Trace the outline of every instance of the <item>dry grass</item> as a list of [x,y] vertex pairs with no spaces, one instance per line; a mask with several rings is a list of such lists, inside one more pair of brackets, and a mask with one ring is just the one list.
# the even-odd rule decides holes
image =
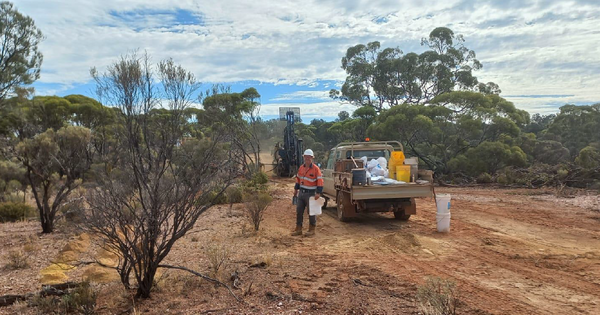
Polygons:
[[24,269],[28,267],[29,267],[28,256],[23,250],[13,250],[8,253],[7,259],[8,257],[8,261],[4,268],[15,270],[18,269]]
[[458,301],[458,291],[456,285],[453,281],[436,277],[428,278],[425,284],[418,287],[417,296],[417,300],[418,306],[422,313],[426,315],[455,315]]
[[230,247],[223,243],[215,242],[206,247],[205,254],[209,262],[210,272],[210,276],[217,279],[222,280],[225,269],[226,269],[232,253]]

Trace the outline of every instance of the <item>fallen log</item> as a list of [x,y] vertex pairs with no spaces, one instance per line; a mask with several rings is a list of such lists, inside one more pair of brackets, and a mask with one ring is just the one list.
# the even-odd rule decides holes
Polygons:
[[3,295],[5,296],[0,296],[0,307],[10,306],[11,305],[19,301],[24,301],[29,299],[31,297],[28,295]]
[[61,296],[67,294],[69,290],[79,287],[82,284],[73,282],[68,282],[66,283],[55,284],[49,285],[42,285],[42,289],[40,291],[21,295],[8,295],[0,296],[0,307],[4,307],[9,306],[19,301],[25,301],[37,295],[45,297],[46,296]]

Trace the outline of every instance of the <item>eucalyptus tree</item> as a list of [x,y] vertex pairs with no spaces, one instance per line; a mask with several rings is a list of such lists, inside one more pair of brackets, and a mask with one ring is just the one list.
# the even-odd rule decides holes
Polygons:
[[473,72],[480,69],[482,65],[476,58],[475,52],[464,46],[464,39],[462,35],[456,35],[450,28],[438,27],[431,32],[428,38],[422,39],[421,44],[429,48],[421,54],[412,52],[404,54],[400,48],[381,48],[379,41],[371,42],[366,45],[361,44],[348,48],[346,54],[342,59],[342,67],[348,74],[340,90],[330,90],[330,97],[351,103],[360,106],[366,106],[373,107],[379,112],[386,108],[402,104],[424,104],[429,102],[435,97],[444,93],[457,90],[469,90],[478,91],[488,94],[499,94],[500,90],[497,85],[491,82],[486,84],[479,83]]
[[11,2],[5,1],[0,2],[0,40],[2,44],[0,51],[0,109],[3,105],[3,101],[8,95],[21,87],[32,83],[39,78],[41,64],[43,57],[38,47],[43,38],[42,32],[37,28],[33,19],[19,12]]

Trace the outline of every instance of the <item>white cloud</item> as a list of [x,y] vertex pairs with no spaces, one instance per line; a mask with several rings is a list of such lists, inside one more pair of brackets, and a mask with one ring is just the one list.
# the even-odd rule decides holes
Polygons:
[[276,103],[262,104],[260,114],[270,116],[275,115],[279,115],[279,107],[300,107],[301,118],[305,121],[309,121],[316,118],[317,119],[327,117],[337,117],[338,113],[345,110],[351,114],[357,107],[349,104],[341,104],[335,101],[326,101],[328,102],[308,103],[297,103],[293,104],[287,103]]
[[[157,61],[169,57],[191,70],[204,82],[229,82],[252,80],[281,84],[296,84],[312,86],[319,80],[342,80],[346,77],[340,66],[340,60],[349,46],[379,39],[384,47],[398,46],[406,52],[420,49],[419,40],[437,26],[449,26],[457,33],[464,34],[467,47],[475,50],[484,67],[477,75],[482,82],[493,81],[499,84],[505,95],[540,94],[573,94],[580,100],[600,101],[600,47],[597,26],[600,21],[600,5],[590,1],[494,1],[430,0],[414,2],[350,0],[322,1],[203,1],[91,0],[20,0],[14,5],[23,13],[32,17],[47,37],[41,46],[44,62],[40,83],[80,84],[89,81],[89,67],[96,66],[101,69],[123,54],[135,49],[148,50]],[[174,25],[174,16],[168,13],[183,10],[203,19],[202,25]],[[534,111],[529,99],[512,99],[518,107]],[[130,14],[127,19],[120,19],[114,12]],[[135,16],[135,12],[154,12],[142,17]]]
[[299,100],[325,100],[330,99],[329,95],[329,91],[295,91],[295,92],[284,94],[279,95],[274,98],[272,98],[268,101],[276,101]]

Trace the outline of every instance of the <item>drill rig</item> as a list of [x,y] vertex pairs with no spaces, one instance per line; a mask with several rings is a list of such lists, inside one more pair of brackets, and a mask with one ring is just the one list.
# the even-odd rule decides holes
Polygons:
[[286,125],[284,132],[283,142],[277,143],[275,147],[274,155],[275,173],[281,177],[292,177],[297,173],[298,169],[303,162],[302,149],[302,140],[298,138],[294,130],[294,123],[300,121],[300,108],[280,108],[280,119],[286,121]]

